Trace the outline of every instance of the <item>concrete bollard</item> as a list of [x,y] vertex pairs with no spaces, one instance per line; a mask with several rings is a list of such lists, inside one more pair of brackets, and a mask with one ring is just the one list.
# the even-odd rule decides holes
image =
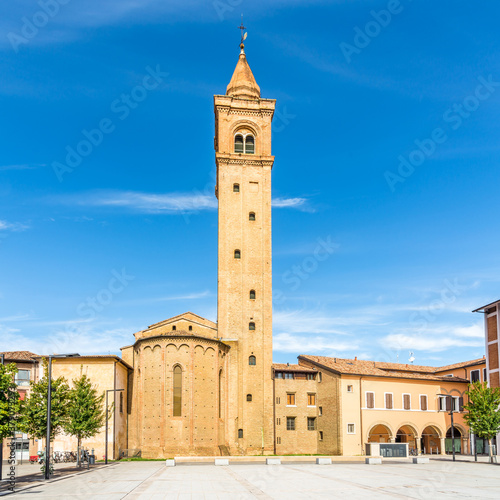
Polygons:
[[316,464],[321,465],[331,465],[332,463],[332,459],[330,458],[316,458]]
[[365,460],[365,464],[374,465],[378,465],[382,464],[382,459],[377,457],[366,457]]
[[214,464],[216,466],[228,466],[229,464],[229,459],[216,458]]
[[166,465],[168,467],[174,467],[175,465],[175,459],[168,459],[167,458],[165,466]]
[[413,460],[412,460],[414,464],[422,464],[429,463],[429,458],[425,457],[413,457]]
[[281,459],[277,458],[267,458],[266,460],[266,464],[269,465],[281,465]]

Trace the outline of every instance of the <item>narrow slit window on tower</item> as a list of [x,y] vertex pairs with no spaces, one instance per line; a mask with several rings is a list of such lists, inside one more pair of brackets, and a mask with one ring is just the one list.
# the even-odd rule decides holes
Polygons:
[[174,367],[173,374],[173,415],[174,417],[178,416],[182,416],[182,368],[178,365]]
[[255,221],[256,219],[255,213],[254,212],[250,212],[249,215],[249,221]]
[[239,439],[243,438],[243,429],[238,429],[238,438],[241,438]]
[[249,330],[255,330],[255,324],[254,322],[250,322],[249,325]]
[[191,331],[192,331],[193,328],[192,325],[189,325],[188,330]]
[[233,192],[239,193],[240,191],[240,185],[238,183],[234,183],[236,184],[233,184]]
[[245,153],[248,154],[254,154],[255,152],[255,141],[253,136],[250,135],[246,137],[245,142]]
[[173,325],[172,328],[172,330],[176,330],[176,325]]
[[241,254],[240,250],[235,250],[234,253],[234,257],[235,259],[239,259],[241,258]]
[[234,148],[234,152],[237,153],[243,153],[244,151],[244,145],[243,136],[241,135],[236,135],[235,137]]
[[252,400],[252,394],[247,394],[247,402],[251,402]]
[[255,366],[256,364],[256,357],[252,355],[249,358],[249,365]]
[[256,294],[255,290],[251,290],[250,293],[249,298],[250,296],[250,300],[255,300],[256,298]]
[[222,416],[222,370],[220,370],[219,372],[219,376],[218,395],[219,417],[220,419]]

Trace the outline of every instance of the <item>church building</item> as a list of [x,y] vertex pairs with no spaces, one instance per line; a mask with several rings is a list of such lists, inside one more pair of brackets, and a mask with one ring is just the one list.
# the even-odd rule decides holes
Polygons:
[[[64,376],[70,381],[85,373],[100,391],[109,391],[114,413],[109,422],[109,459],[140,453],[143,458],[167,458],[177,456],[296,454],[362,455],[368,442],[407,442],[416,450],[437,453],[448,452],[449,404],[456,407],[455,425],[460,431],[459,447],[462,452],[470,452],[469,433],[463,418],[464,397],[470,380],[486,380],[486,360],[480,359],[440,368],[304,355],[299,356],[298,364],[272,364],[272,223],[271,219],[272,123],[276,101],[263,97],[248,63],[243,42],[237,63],[225,95],[214,95],[216,180],[215,195],[218,200],[218,270],[217,323],[189,312],[158,322],[134,334],[134,343],[121,349],[123,356],[101,355],[53,360],[53,377]],[[40,379],[40,356],[22,351],[5,355],[17,360],[23,371],[23,382]],[[83,443],[101,459],[105,453],[104,431]],[[74,438],[58,435],[51,449],[63,451],[76,449]],[[19,436],[29,449],[28,436]]]

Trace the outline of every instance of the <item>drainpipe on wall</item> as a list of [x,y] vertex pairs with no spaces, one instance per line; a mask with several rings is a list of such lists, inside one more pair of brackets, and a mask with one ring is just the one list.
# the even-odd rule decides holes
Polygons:
[[364,454],[364,448],[363,435],[364,437],[363,428],[362,405],[363,396],[362,385],[362,381],[363,377],[360,377],[360,429],[361,449],[361,453]]
[[114,386],[113,388],[115,392],[113,392],[113,399],[114,403],[113,412],[113,460],[117,459],[116,458],[115,450],[116,448],[116,361],[114,361],[113,369],[114,371]]
[[273,367],[272,369],[273,391],[273,443],[274,455],[278,454],[277,453],[276,442],[276,406],[275,385],[275,371]]

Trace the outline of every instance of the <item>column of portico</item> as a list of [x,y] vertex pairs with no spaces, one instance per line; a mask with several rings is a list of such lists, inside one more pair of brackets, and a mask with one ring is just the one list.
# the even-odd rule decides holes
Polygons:
[[421,436],[415,436],[416,446],[418,455],[420,455],[422,450],[421,447]]
[[445,444],[445,439],[446,438],[442,437],[440,439],[440,444],[441,450],[440,454],[442,455],[446,455]]

